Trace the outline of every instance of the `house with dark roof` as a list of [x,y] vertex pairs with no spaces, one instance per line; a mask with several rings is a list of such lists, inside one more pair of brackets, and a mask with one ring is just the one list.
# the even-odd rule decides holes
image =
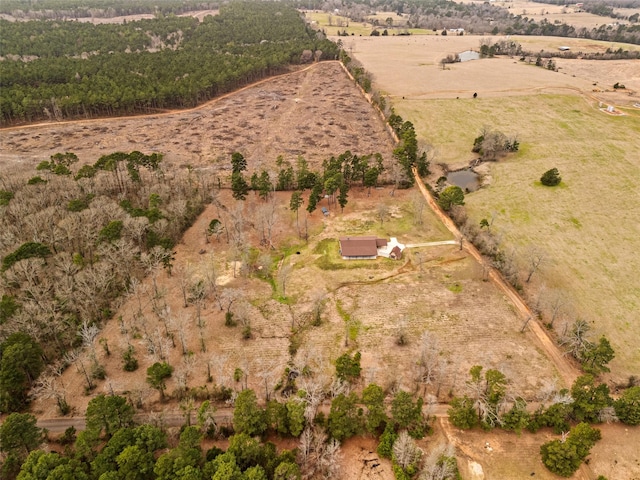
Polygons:
[[343,259],[349,260],[364,259],[375,259],[378,255],[378,249],[387,246],[387,240],[373,236],[362,236],[358,237],[342,237],[339,239],[340,247],[340,253]]

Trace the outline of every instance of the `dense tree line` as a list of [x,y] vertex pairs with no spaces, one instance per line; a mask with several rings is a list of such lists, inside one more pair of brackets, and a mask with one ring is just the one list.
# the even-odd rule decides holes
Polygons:
[[155,0],[139,0],[134,3],[124,0],[42,0],[25,2],[24,0],[5,0],[0,6],[0,13],[11,15],[17,18],[38,19],[87,18],[93,17],[106,18],[117,16],[148,14],[179,14],[196,10],[205,10],[218,8],[220,2],[211,2],[195,0],[163,0],[159,2]]
[[[430,432],[429,420],[422,412],[423,400],[401,390],[390,396],[377,384],[368,384],[360,396],[343,383],[329,389],[316,383],[308,376],[301,382],[307,390],[299,389],[290,395],[261,404],[253,390],[245,389],[235,395],[232,424],[218,423],[214,405],[208,400],[192,405],[196,420],[195,424],[186,416],[177,442],[170,440],[165,429],[149,424],[135,425],[133,407],[123,396],[99,394],[89,402],[86,412],[86,429],[80,432],[70,427],[58,441],[64,448],[64,453],[49,452],[40,449],[46,437],[31,414],[12,413],[0,428],[3,478],[31,479],[64,476],[68,478],[103,479],[139,478],[144,479],[269,479],[332,478],[339,470],[340,443],[346,439],[366,432],[380,438],[379,455],[392,460],[398,475],[414,474],[422,470],[425,479],[456,479],[457,467],[453,452],[445,453],[436,449],[433,459],[425,458],[413,442]],[[298,440],[297,449],[278,452],[274,444],[262,440],[272,435]],[[227,452],[215,446],[204,452],[201,442],[205,439],[228,439]],[[332,394],[330,413],[326,416],[317,409],[322,400]],[[446,456],[448,476],[427,475],[441,466]]]
[[171,16],[167,17],[117,24],[93,25],[89,23],[70,21],[46,21],[12,22],[0,19],[0,28],[3,32],[0,42],[0,53],[3,57],[12,56],[20,56],[33,58],[60,57],[79,57],[83,55],[105,55],[111,53],[116,53],[148,51],[153,47],[177,48],[182,39],[188,39],[195,30],[199,22],[196,18]]
[[[77,165],[78,158],[71,153],[53,155],[50,161],[41,162],[30,178],[12,173],[0,178],[0,184],[7,200],[0,208],[0,255],[2,259],[0,280],[0,412],[21,410],[27,402],[27,392],[34,384],[43,368],[43,360],[51,366],[66,352],[90,342],[98,331],[94,325],[111,316],[112,304],[152,267],[159,266],[171,269],[173,246],[201,211],[207,199],[205,180],[163,171],[162,155],[120,152],[103,156],[93,164]],[[83,368],[88,377],[87,389],[93,386],[91,378],[104,375],[93,361]],[[74,361],[70,356],[59,368]]]
[[[75,22],[59,22],[49,25],[38,22],[18,22],[8,25],[16,39],[3,43],[2,55],[31,55],[39,57],[31,61],[7,60],[0,62],[0,110],[2,123],[108,115],[133,114],[160,108],[180,108],[193,106],[239,86],[282,71],[292,63],[299,63],[303,50],[322,51],[322,58],[335,58],[337,47],[306,27],[297,10],[281,4],[234,2],[223,7],[219,16],[207,17],[201,24],[193,19],[164,18],[118,25],[82,25]],[[160,38],[167,48],[154,52],[149,51],[151,37]],[[35,36],[34,47],[28,47],[31,36]],[[99,42],[90,39],[94,32]],[[92,53],[86,58],[81,58],[83,53]]]
[[617,421],[630,425],[638,425],[640,421],[640,386],[629,385],[618,400],[611,399],[608,385],[598,383],[593,375],[587,374],[578,378],[570,389],[545,389],[540,392],[539,405],[534,411],[527,410],[527,401],[509,392],[509,380],[501,371],[490,369],[484,372],[482,366],[474,366],[470,371],[470,378],[466,383],[465,395],[452,398],[449,414],[451,422],[459,428],[468,429],[479,426],[486,430],[498,427],[520,433],[524,429],[534,433],[543,428],[552,428],[555,433],[564,435],[569,432],[568,438],[545,443],[541,448],[543,462],[550,470],[562,476],[571,476],[588,455],[590,449],[600,437],[599,431],[588,424]]

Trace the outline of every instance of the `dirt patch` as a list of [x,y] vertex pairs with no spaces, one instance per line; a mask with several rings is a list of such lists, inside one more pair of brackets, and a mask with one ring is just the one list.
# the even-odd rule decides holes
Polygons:
[[345,441],[342,447],[342,460],[340,470],[342,480],[392,480],[395,478],[391,467],[391,462],[386,459],[380,459],[376,452],[377,442],[374,438],[370,438],[357,437]]

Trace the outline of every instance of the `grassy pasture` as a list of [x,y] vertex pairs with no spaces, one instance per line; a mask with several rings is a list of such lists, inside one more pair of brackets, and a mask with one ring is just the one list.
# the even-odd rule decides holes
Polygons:
[[[615,378],[621,379],[640,370],[640,352],[637,342],[640,332],[637,317],[640,306],[639,258],[636,252],[640,246],[640,189],[636,183],[640,176],[640,116],[611,117],[579,96],[539,95],[480,100],[435,100],[396,102],[397,112],[415,123],[420,137],[428,139],[436,145],[444,162],[459,164],[473,157],[470,148],[481,127],[487,125],[520,138],[521,152],[490,166],[491,185],[467,197],[466,204],[470,216],[476,220],[496,214],[494,228],[509,244],[522,252],[532,244],[545,250],[550,261],[533,281],[535,291],[544,283],[548,288],[568,292],[575,314],[592,321],[595,333],[608,335],[618,355],[612,363]],[[557,167],[564,179],[558,188],[546,188],[539,184],[539,176],[551,167]]]
[[[479,43],[479,37],[416,38],[355,39],[354,55],[374,76],[376,86],[390,95],[395,109],[404,118],[414,122],[420,141],[432,143],[438,152],[436,160],[460,168],[476,156],[470,151],[473,141],[484,125],[518,137],[522,147],[518,153],[488,167],[491,185],[467,196],[466,203],[470,217],[476,221],[495,214],[494,228],[507,244],[520,251],[520,261],[525,262],[524,252],[532,244],[547,252],[548,262],[527,287],[534,296],[544,283],[546,290],[561,290],[571,303],[572,317],[580,316],[592,322],[594,335],[607,334],[618,355],[611,365],[615,380],[623,380],[640,370],[640,352],[636,340],[640,335],[637,313],[640,309],[640,283],[637,278],[640,262],[637,252],[640,247],[640,189],[636,182],[640,175],[640,111],[629,104],[635,97],[625,93],[595,93],[592,84],[609,85],[616,74],[625,79],[620,82],[635,85],[638,61],[621,62],[613,74],[609,62],[559,61],[561,72],[552,72],[508,58],[483,60],[457,64],[444,72],[435,62],[447,51],[460,51]],[[563,184],[552,190],[538,184],[542,172],[557,166],[563,178]],[[598,98],[617,105],[626,116],[610,116],[599,109]],[[530,37],[542,48],[568,39]],[[605,46],[589,40],[575,43],[575,48],[599,49]],[[480,92],[477,99],[470,98],[474,90]]]
[[[431,30],[413,28],[409,29],[405,28],[406,21],[394,13],[379,13],[369,18],[379,20],[379,26],[375,26],[370,22],[355,22],[346,17],[337,14],[317,11],[305,11],[305,17],[314,23],[314,27],[325,31],[328,36],[337,36],[339,32],[345,31],[351,36],[369,36],[374,29],[378,29],[381,33],[386,27],[390,36],[400,31],[404,32],[407,31],[414,35],[423,35],[434,34]],[[392,27],[387,27],[385,20],[389,17],[393,18],[394,22]]]

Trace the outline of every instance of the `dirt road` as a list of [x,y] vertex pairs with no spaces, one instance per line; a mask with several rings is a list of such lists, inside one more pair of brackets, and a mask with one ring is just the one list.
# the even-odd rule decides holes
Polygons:
[[[68,428],[73,427],[78,431],[86,430],[86,419],[83,415],[73,417],[42,418],[37,421],[37,426],[47,430],[52,433],[62,433]],[[186,418],[183,412],[170,411],[159,413],[145,413],[139,414],[134,417],[134,421],[139,424],[146,423],[159,423],[165,427],[179,427],[185,424]],[[424,406],[423,411],[426,415],[432,416],[438,418],[448,418],[448,413],[449,405],[445,403],[429,404]],[[215,420],[218,425],[231,425],[233,416],[233,408],[222,408],[217,410],[214,415]],[[190,422],[193,425],[197,423],[196,415],[192,412]],[[325,414],[329,414],[329,408],[321,409]]]
[[[489,277],[492,281],[508,298],[518,311],[526,325],[534,335],[537,342],[544,350],[555,366],[566,387],[570,387],[581,373],[570,363],[540,324],[535,315],[515,289],[507,283],[499,271],[489,265],[474,245],[467,241],[463,241],[464,249],[480,264],[487,268]],[[414,169],[414,174],[418,186],[430,207],[451,233],[460,239],[462,235],[453,221],[443,212]]]

